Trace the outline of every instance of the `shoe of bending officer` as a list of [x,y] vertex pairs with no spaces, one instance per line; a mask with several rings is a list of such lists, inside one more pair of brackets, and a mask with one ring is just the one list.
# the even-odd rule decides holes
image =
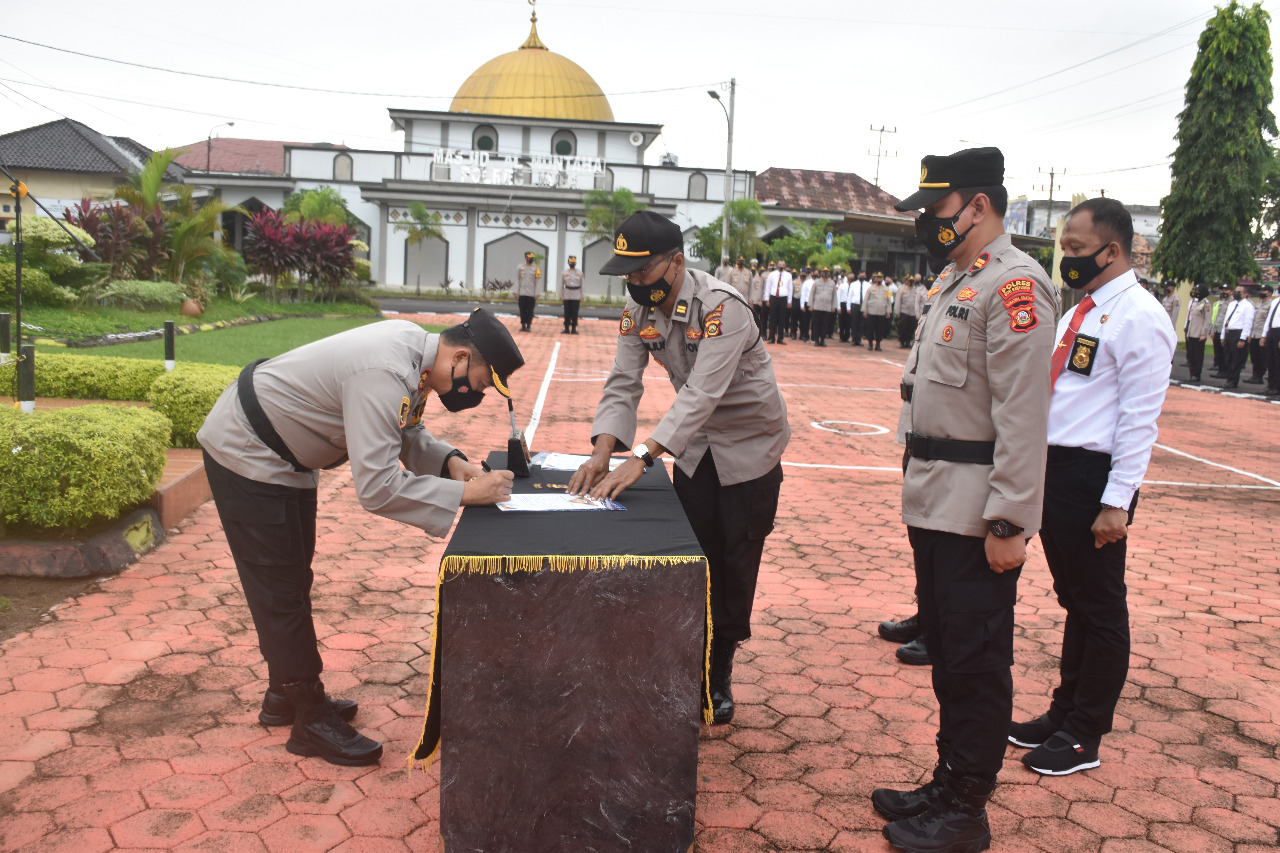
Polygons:
[[881,622],[878,627],[878,635],[884,639],[900,644],[909,643],[920,636],[919,616],[918,612],[901,621],[886,620]]

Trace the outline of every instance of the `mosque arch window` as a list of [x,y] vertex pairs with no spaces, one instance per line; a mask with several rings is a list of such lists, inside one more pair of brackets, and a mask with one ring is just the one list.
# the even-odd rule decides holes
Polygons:
[[353,178],[353,161],[351,155],[344,153],[340,153],[334,156],[333,165],[333,179],[336,181],[351,181]]
[[492,126],[483,125],[476,128],[473,134],[473,142],[472,149],[481,151],[497,151],[498,147],[498,135],[496,131]]
[[700,172],[696,172],[690,175],[688,187],[688,200],[706,200],[707,196],[707,179],[706,175]]
[[559,130],[553,135],[551,143],[551,148],[554,155],[567,157],[576,155],[577,143],[575,134],[569,130]]

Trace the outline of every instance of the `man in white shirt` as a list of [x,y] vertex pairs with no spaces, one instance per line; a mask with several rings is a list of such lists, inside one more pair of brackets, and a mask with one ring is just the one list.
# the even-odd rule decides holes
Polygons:
[[860,346],[862,342],[864,323],[862,313],[862,307],[867,286],[867,275],[865,271],[860,271],[855,279],[850,279],[849,298],[849,303],[851,319],[850,326],[850,341],[853,346]]
[[1057,327],[1058,342],[1051,360],[1052,393],[1050,405],[1043,519],[1040,536],[1058,600],[1066,612],[1059,681],[1047,713],[1029,722],[1011,724],[1009,739],[1015,746],[1032,747],[1022,762],[1043,775],[1065,775],[1098,766],[1098,746],[1103,735],[1111,731],[1115,706],[1127,677],[1130,642],[1125,580],[1126,537],[1157,435],[1156,424],[1169,382],[1177,336],[1160,302],[1140,285],[1129,263],[1134,230],[1130,213],[1113,198],[1094,198],[1077,205],[1068,215],[1060,236],[1062,281],[1086,294],[1074,312],[1065,312]]
[[1232,294],[1233,301],[1226,309],[1226,315],[1223,328],[1223,340],[1225,349],[1226,363],[1224,372],[1228,381],[1223,385],[1224,390],[1238,389],[1240,376],[1247,356],[1247,344],[1252,330],[1255,310],[1254,305],[1246,298],[1243,287],[1237,283]]
[[849,338],[850,327],[849,304],[850,279],[845,276],[840,266],[836,265],[832,270],[837,281],[836,298],[838,315],[837,319],[840,342],[847,342]]
[[815,277],[810,273],[806,273],[804,280],[800,287],[799,306],[801,312],[799,322],[799,340],[806,342],[810,340],[810,329],[813,317],[812,295],[815,284]]
[[1280,396],[1280,310],[1280,297],[1273,299],[1269,306],[1262,330],[1264,354],[1267,371],[1267,377],[1268,385],[1266,393],[1269,397]]
[[786,271],[786,262],[779,260],[776,264],[776,268],[766,277],[765,294],[768,301],[770,314],[768,331],[770,343],[786,344],[788,310],[793,288],[793,279],[791,274]]
[[1255,307],[1254,322],[1251,330],[1248,351],[1252,366],[1251,379],[1245,380],[1246,384],[1264,385],[1267,368],[1265,357],[1265,324],[1274,300],[1272,286],[1264,283],[1258,287],[1259,300]]

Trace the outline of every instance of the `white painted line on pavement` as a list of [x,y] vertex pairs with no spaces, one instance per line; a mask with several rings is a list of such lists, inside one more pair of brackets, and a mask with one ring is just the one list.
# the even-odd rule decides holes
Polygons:
[[1240,469],[1189,454],[1171,447],[1156,443],[1154,447],[1201,463],[1222,469],[1261,481],[1275,487],[1280,487],[1280,482]]
[[[819,422],[811,422],[810,426],[816,429],[848,436],[865,436],[886,434],[890,431],[883,426],[862,422],[834,420],[826,420]],[[843,425],[869,428],[866,430],[851,430],[841,429],[834,425]]]
[[524,435],[526,446],[532,446],[536,429],[540,421],[541,413],[555,369],[561,344],[560,342],[556,342],[548,365],[529,421],[524,431]]

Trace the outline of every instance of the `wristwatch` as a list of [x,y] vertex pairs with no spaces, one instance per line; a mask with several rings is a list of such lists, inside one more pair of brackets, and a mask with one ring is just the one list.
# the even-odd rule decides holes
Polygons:
[[641,443],[635,447],[632,451],[633,456],[639,459],[643,462],[646,469],[650,467],[654,464],[654,459],[645,444]]
[[1003,539],[1010,538],[1024,532],[1023,528],[1003,519],[998,519],[989,521],[988,526],[989,531],[993,536]]

